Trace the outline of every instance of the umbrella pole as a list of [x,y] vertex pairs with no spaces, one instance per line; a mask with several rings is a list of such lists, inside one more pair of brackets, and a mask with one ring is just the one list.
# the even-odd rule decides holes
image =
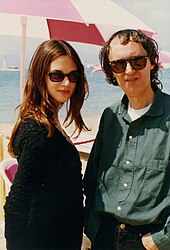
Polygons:
[[21,101],[23,97],[23,93],[25,84],[25,69],[26,53],[26,30],[27,20],[27,16],[21,16],[21,22],[22,36],[21,34],[22,39],[21,44],[21,59],[20,66],[21,64],[20,75],[20,99]]

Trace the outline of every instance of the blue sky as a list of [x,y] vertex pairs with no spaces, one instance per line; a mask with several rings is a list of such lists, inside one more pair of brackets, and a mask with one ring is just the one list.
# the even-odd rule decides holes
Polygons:
[[[158,44],[160,49],[170,51],[170,16],[169,12],[170,8],[170,0],[111,0],[114,2],[127,9],[128,10],[142,21],[158,33],[154,37]],[[9,64],[15,64],[19,65],[20,61],[20,56],[19,58],[21,44],[19,37],[13,37],[9,38],[1,37],[0,42],[0,58],[6,53]],[[98,55],[100,48],[99,46],[90,45],[77,43],[72,43],[72,44],[78,52],[80,56],[85,64],[90,63],[98,64]],[[27,65],[35,49],[43,40],[30,38],[27,42]],[[0,59],[0,68],[3,65]],[[3,25],[2,21],[0,19],[0,25]],[[107,13],[103,13],[103,15],[107,15]],[[4,25],[1,29],[5,29]]]

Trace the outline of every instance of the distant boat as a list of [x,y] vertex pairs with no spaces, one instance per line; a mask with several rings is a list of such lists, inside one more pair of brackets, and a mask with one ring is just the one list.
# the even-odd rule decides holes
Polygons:
[[89,68],[89,69],[94,67],[94,64],[87,64],[87,68]]
[[93,72],[92,70],[93,74],[95,72],[102,72],[102,70],[101,65],[99,65],[94,67],[93,68]]
[[7,68],[6,63],[6,57],[7,56],[3,55],[3,67],[0,68],[0,71],[20,71],[20,68],[16,66],[8,66]]
[[15,67],[11,66],[11,67],[4,68],[0,68],[0,71],[19,71],[21,70],[17,67]]

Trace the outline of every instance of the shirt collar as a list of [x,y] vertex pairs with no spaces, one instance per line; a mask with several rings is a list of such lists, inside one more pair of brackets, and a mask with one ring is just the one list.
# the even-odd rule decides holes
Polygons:
[[[150,108],[146,113],[145,115],[150,116],[159,116],[163,114],[163,106],[164,100],[162,91],[157,87],[155,89],[155,96],[152,104]],[[121,116],[125,117],[127,113],[129,100],[128,99],[127,95],[125,94],[122,99],[121,102],[120,108],[119,109],[119,113]]]

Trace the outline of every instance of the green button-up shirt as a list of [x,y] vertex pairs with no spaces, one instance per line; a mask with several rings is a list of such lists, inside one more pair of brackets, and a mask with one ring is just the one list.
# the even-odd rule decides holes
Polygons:
[[148,112],[136,120],[132,122],[127,112],[128,106],[128,100],[126,94],[123,98],[121,102],[117,103],[110,107],[106,108],[102,115],[98,133],[89,158],[85,175],[84,182],[86,202],[85,230],[88,236],[93,240],[100,224],[100,220],[97,213],[107,213],[111,214],[119,221],[132,225],[163,224],[162,230],[158,232],[154,232],[152,236],[157,246],[162,250],[170,250],[170,96],[157,89],[153,103]]

